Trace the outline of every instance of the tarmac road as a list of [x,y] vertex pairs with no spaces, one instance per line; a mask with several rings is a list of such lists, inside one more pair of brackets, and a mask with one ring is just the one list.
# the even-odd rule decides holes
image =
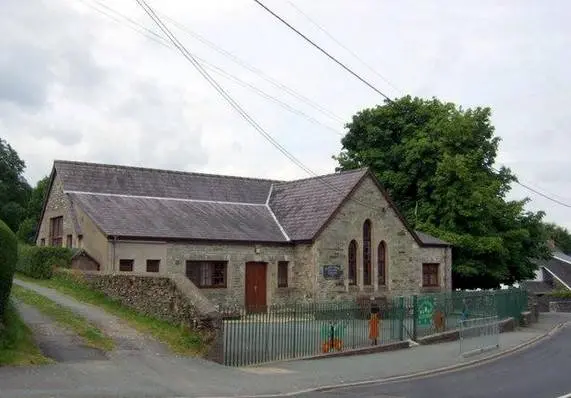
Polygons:
[[426,398],[430,397],[447,398],[519,398],[523,397],[542,398],[562,398],[571,392],[571,326],[566,326],[551,338],[532,347],[486,364],[453,372],[401,382],[364,385],[310,393],[298,396],[309,398],[338,397],[414,398]]

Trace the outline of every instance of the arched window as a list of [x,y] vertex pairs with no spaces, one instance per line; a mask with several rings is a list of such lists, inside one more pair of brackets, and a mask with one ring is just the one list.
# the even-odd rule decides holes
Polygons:
[[365,220],[363,227],[363,285],[372,285],[371,268],[371,220]]
[[377,273],[378,277],[378,285],[381,286],[386,284],[386,262],[387,264],[386,255],[386,245],[384,241],[381,241],[378,246],[377,259],[378,265],[378,269]]
[[357,265],[357,242],[354,240],[352,240],[349,245],[348,254],[348,277],[350,285],[356,285]]

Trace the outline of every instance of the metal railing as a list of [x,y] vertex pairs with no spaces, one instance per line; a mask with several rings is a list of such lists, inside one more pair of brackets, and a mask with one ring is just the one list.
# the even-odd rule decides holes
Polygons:
[[353,301],[318,303],[300,303],[253,308],[218,308],[223,317],[224,364],[231,366],[242,366],[284,360],[310,357],[330,353],[369,347],[408,340],[416,340],[420,337],[451,330],[466,329],[466,321],[495,317],[500,320],[512,317],[519,319],[521,312],[527,309],[527,292],[519,289],[471,292],[462,291],[391,298],[381,302],[366,301],[362,302]]
[[460,354],[463,356],[467,356],[472,355],[496,348],[499,348],[499,337],[500,331],[498,315],[489,317],[470,319],[465,319],[460,321],[459,339],[460,345]]

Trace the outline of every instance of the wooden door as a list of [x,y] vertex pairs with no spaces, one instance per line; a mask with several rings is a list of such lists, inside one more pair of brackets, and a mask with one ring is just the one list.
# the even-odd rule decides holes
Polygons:
[[246,262],[245,289],[245,301],[247,312],[262,312],[266,310],[266,270],[267,266],[266,263],[256,262]]

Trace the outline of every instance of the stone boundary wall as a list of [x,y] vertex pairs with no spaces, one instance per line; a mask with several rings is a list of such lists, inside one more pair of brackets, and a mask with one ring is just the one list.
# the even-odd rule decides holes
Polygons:
[[83,272],[83,278],[89,286],[104,293],[108,296],[119,301],[123,305],[147,315],[176,324],[185,325],[202,334],[209,349],[205,356],[205,358],[219,363],[223,363],[223,346],[222,321],[216,309],[186,277],[176,274],[165,276],[103,274],[92,272]]
[[551,297],[551,299],[549,303],[549,311],[552,312],[571,312],[571,298],[561,298]]

